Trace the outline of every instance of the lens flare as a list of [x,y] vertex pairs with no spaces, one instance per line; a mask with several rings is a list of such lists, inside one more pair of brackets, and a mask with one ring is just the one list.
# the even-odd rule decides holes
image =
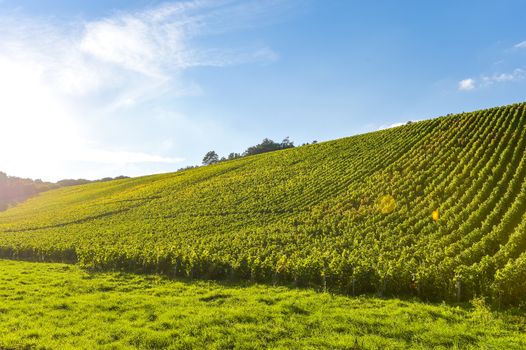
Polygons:
[[389,195],[384,195],[378,199],[377,205],[379,210],[382,214],[388,214],[393,212],[396,208],[396,201],[393,196]]

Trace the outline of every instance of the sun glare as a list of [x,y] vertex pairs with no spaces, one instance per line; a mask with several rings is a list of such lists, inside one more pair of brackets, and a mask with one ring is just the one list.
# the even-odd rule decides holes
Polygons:
[[36,64],[25,62],[19,63],[0,57],[0,95],[2,99],[0,106],[0,129],[2,133],[0,140],[0,147],[7,151],[0,153],[0,160],[3,166],[3,171],[21,176],[31,176],[35,174],[53,177],[61,159],[68,158],[74,150],[78,148],[81,139],[74,121],[70,116],[66,105],[54,93],[51,87],[45,85],[45,71]]
[[392,195],[384,195],[379,199],[377,204],[378,206],[379,211],[383,214],[387,214],[391,213],[395,210],[397,205],[396,201]]

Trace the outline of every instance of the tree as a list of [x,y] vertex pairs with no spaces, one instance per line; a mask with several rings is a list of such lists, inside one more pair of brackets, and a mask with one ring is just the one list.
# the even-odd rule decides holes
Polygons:
[[0,211],[2,211],[13,205],[23,201],[36,194],[50,189],[59,187],[59,185],[45,182],[39,179],[35,180],[9,176],[5,172],[0,172]]
[[268,138],[263,139],[261,143],[257,145],[249,147],[243,154],[243,156],[248,156],[263,153],[275,151],[294,147],[294,143],[290,140],[288,136],[280,143],[275,142]]
[[241,157],[242,156],[238,153],[235,153],[233,152],[228,155],[228,160],[231,160],[236,159]]
[[281,148],[284,149],[290,148],[294,148],[294,143],[291,141],[290,140],[288,136],[286,138],[285,137],[281,143]]
[[214,151],[211,151],[207,152],[202,161],[203,165],[208,165],[216,163],[219,161],[219,157],[217,153]]

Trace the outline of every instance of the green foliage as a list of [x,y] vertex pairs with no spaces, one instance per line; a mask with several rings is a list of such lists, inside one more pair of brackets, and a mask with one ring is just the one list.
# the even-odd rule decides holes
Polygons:
[[219,158],[217,153],[214,151],[208,151],[203,158],[202,163],[204,165],[210,165],[219,162]]
[[469,300],[475,296],[487,296],[488,303],[504,305],[526,303],[526,223],[526,104],[514,105],[448,116],[339,140],[230,160],[209,166],[166,174],[65,188],[47,192],[0,214],[0,256],[25,260],[78,262],[88,268],[164,273],[168,275],[295,284],[346,293],[375,293],[382,296],[411,295],[430,300]]
[[44,191],[59,187],[58,185],[38,180],[34,180],[10,176],[0,171],[0,211],[6,210],[9,207],[23,201],[32,196]]
[[280,150],[290,148],[294,148],[293,142],[289,140],[289,137],[287,137],[280,143],[274,142],[273,140],[266,138],[259,144],[248,148],[243,152],[243,156],[248,156],[253,155]]
[[74,186],[81,185],[93,182],[105,182],[109,181],[118,180],[129,178],[130,177],[124,176],[118,176],[113,178],[111,177],[106,177],[98,180],[76,179],[66,179],[58,181],[56,184],[60,187]]
[[[246,151],[241,154],[233,152],[228,155],[228,157],[223,157],[219,158],[218,154],[214,151],[210,151],[206,153],[203,159],[202,164],[207,165],[215,164],[224,161],[237,159],[243,157],[254,155],[286,149],[293,148],[295,147],[293,142],[289,140],[289,137],[286,137],[281,143],[277,143],[270,139],[266,138],[259,144],[254,146],[249,147]],[[193,168],[192,166],[178,170],[183,170]],[[304,144],[304,146],[308,144]]]
[[0,349],[349,349],[356,343],[363,349],[523,349],[526,344],[525,317],[516,315],[512,311],[500,312],[491,311],[479,300],[474,302],[474,308],[464,305],[453,306],[428,304],[412,300],[384,300],[372,297],[351,298],[312,291],[257,285],[167,279],[156,275],[139,275],[123,273],[89,273],[73,265],[0,261]]
[[62,187],[81,185],[93,182],[104,182],[129,178],[125,176],[120,176],[113,178],[109,177],[98,180],[91,180],[79,179],[75,180],[71,179],[61,180],[56,183],[44,182],[39,179],[35,180],[10,176],[0,171],[0,211],[4,211],[10,207],[22,202],[33,196],[45,191]]

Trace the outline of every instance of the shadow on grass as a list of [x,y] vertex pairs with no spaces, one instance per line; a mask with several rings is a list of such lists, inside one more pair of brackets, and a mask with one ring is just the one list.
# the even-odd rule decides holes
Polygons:
[[[241,289],[258,286],[278,288],[284,288],[291,291],[295,290],[325,294],[332,296],[366,299],[370,301],[390,300],[398,302],[398,307],[412,307],[413,303],[435,306],[446,306],[459,308],[464,311],[472,311],[478,307],[473,301],[457,301],[445,300],[437,301],[424,299],[414,295],[395,295],[381,296],[376,293],[363,293],[352,295],[336,290],[327,289],[317,285],[303,286],[293,282],[275,281],[273,283],[228,277],[223,279],[199,277],[177,276],[157,272],[129,271],[122,269],[95,269],[85,268],[75,263],[70,262],[46,261],[36,261],[32,259],[10,259],[0,258],[11,261],[22,261],[36,263],[48,263],[65,264],[78,267],[87,273],[82,279],[91,279],[112,273],[112,282],[127,282],[132,277],[140,277],[147,282],[180,282],[186,285],[202,287],[204,286],[234,289]],[[486,304],[482,306],[493,312],[505,311],[508,316],[515,319],[526,328],[526,305],[503,308],[499,308],[494,305]],[[221,293],[204,296],[199,299],[204,302],[222,301],[230,297],[230,295]],[[99,291],[112,291],[114,287],[101,286]],[[277,301],[270,300],[261,300],[261,302],[270,305]],[[127,290],[142,289],[145,285],[139,285],[135,288],[130,288]],[[290,310],[294,313],[302,314],[302,310]],[[70,269],[63,266],[61,270],[66,271]]]

